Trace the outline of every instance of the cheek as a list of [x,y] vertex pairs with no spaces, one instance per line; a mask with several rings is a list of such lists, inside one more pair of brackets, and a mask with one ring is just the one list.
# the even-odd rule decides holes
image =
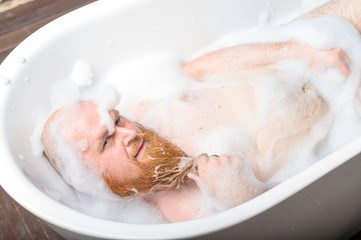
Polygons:
[[114,151],[106,151],[108,152],[98,153],[89,153],[85,155],[84,156],[85,162],[88,167],[93,170],[102,172],[107,171],[113,167],[116,167],[119,157],[120,157],[118,152]]
[[128,160],[128,156],[123,148],[119,147],[111,147],[113,148],[109,149],[101,155],[101,162],[103,166],[104,167],[108,169],[115,168],[116,168],[120,165],[124,165]]
[[128,180],[133,179],[138,176],[139,171],[136,165],[129,159],[127,154],[123,152],[121,148],[116,150],[110,151],[103,155],[100,168],[103,173],[107,173],[110,176],[119,180]]

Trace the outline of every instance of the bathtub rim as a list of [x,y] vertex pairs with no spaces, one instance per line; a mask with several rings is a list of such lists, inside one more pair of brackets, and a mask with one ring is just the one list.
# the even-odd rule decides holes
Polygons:
[[[58,202],[47,195],[30,182],[15,162],[5,135],[6,129],[6,121],[5,117],[8,110],[7,103],[11,90],[12,82],[4,86],[0,86],[0,108],[0,150],[7,164],[0,169],[1,185],[8,194],[21,205],[35,215],[49,223],[70,231],[87,236],[111,238],[156,238],[160,239],[193,237],[211,233],[229,227],[253,217],[285,200],[355,156],[360,153],[361,137],[319,161],[313,165],[258,197],[233,209],[201,219],[178,223],[160,224],[129,224],[100,219],[80,212]],[[23,42],[5,59],[1,65],[5,69],[0,73],[10,79],[20,80],[16,73],[11,68],[12,60],[19,56],[30,57],[36,47],[29,49],[29,45],[38,46],[50,39],[43,34],[50,35],[49,31],[57,35],[57,25],[72,21],[72,27],[75,25],[73,21],[74,15],[78,19],[75,24],[81,24],[85,19],[78,15],[99,9],[106,0],[89,4],[58,19],[42,28],[33,34]],[[117,3],[126,7],[133,6],[152,0],[130,0]],[[22,186],[26,193],[35,193],[24,199],[24,192],[21,192],[18,186]],[[89,223],[97,223],[102,228],[94,230]],[[68,214],[75,214],[76,218],[67,218]],[[158,231],[160,235],[154,235]],[[10,71],[5,70],[8,66]]]
[[[3,172],[8,172],[10,176],[8,184],[4,185],[3,178],[1,184],[5,191],[21,205],[33,214],[49,223],[59,227],[82,235],[89,236],[107,238],[117,238],[122,237],[132,239],[151,239],[155,238],[160,239],[175,239],[179,238],[200,236],[221,230],[247,220],[277,205],[322,177],[347,161],[344,159],[350,159],[360,153],[361,137],[351,143],[321,160],[293,177],[255,198],[237,207],[211,216],[200,219],[178,223],[156,224],[130,224],[111,221],[93,217],[73,209],[56,201],[44,193],[29,181],[12,160]],[[27,192],[20,192],[14,188],[21,185]],[[12,159],[10,154],[6,151],[5,159]],[[29,198],[23,198],[24,193],[32,193]],[[95,226],[92,224],[97,224],[98,228],[95,230],[88,226]],[[161,232],[161,235],[154,235],[154,232]],[[5,138],[1,134],[1,142]],[[69,219],[70,214],[73,218]]]

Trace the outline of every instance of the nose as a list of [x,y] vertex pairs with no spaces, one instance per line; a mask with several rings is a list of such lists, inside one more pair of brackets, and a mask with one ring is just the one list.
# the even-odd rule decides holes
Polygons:
[[117,135],[118,135],[124,146],[128,147],[134,139],[136,137],[137,133],[136,129],[120,127],[116,126],[115,129]]

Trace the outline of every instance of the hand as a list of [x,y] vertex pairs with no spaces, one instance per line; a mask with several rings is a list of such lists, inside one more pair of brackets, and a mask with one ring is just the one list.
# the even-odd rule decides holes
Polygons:
[[318,51],[314,56],[314,58],[311,63],[311,67],[323,70],[328,67],[333,67],[338,68],[345,77],[348,78],[350,74],[350,71],[349,66],[350,60],[343,50],[340,48],[336,48],[326,51]]
[[202,192],[209,197],[215,207],[219,210],[224,210],[238,205],[256,196],[265,191],[265,187],[256,179],[246,160],[238,156],[231,156],[223,155],[219,157],[214,155],[209,157],[204,153],[197,158],[198,170],[199,175],[189,172],[188,177],[194,180]]
[[296,42],[295,47],[295,55],[300,54],[305,59],[310,59],[310,66],[314,69],[318,71],[324,71],[328,68],[333,67],[339,69],[342,74],[347,78],[348,78],[350,74],[349,63],[350,65],[350,60],[344,51],[340,48],[336,48],[329,50],[317,50],[312,48],[306,44]]
[[334,48],[330,50],[318,50],[313,48],[308,44],[296,41],[289,41],[288,49],[286,52],[289,56],[287,57],[295,58],[299,58],[309,62],[311,67],[317,71],[324,71],[328,68],[334,67],[340,70],[343,75],[347,78],[350,74],[349,63],[350,65],[350,60],[344,51],[340,48]]

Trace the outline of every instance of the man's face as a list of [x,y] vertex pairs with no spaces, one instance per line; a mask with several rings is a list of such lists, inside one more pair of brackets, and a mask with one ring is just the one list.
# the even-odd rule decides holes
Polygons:
[[135,141],[137,135],[140,131],[135,124],[126,119],[122,118],[116,110],[109,111],[109,114],[113,122],[115,132],[109,133],[108,126],[102,123],[102,120],[96,105],[90,102],[85,104],[77,114],[76,118],[77,124],[77,132],[74,134],[75,142],[86,142],[87,147],[82,150],[82,155],[86,165],[89,167],[114,178],[119,178],[121,173],[122,180],[130,180],[139,174],[139,170],[135,163],[136,162],[146,162],[147,158],[144,154],[148,144],[139,140]]
[[[189,170],[192,163],[187,155],[176,146],[168,141],[163,139],[153,132],[138,124],[121,117],[116,109],[108,112],[112,120],[114,127],[114,132],[109,133],[108,126],[102,123],[102,118],[99,113],[97,106],[93,103],[87,102],[77,113],[76,119],[77,123],[77,131],[74,136],[76,142],[87,142],[86,146],[81,151],[86,166],[95,171],[100,172],[110,188],[116,193],[121,196],[130,196],[136,193],[148,193],[156,186],[173,186],[183,180],[186,173],[178,164],[182,161],[186,161],[186,168]],[[181,179],[174,183],[181,174]]]

